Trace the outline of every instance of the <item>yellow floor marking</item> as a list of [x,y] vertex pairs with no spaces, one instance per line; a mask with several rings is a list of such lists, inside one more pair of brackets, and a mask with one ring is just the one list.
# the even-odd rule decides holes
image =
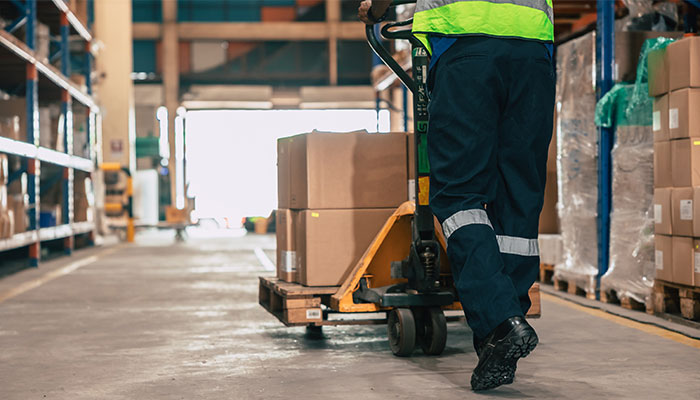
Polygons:
[[105,250],[98,254],[79,260],[73,262],[65,266],[49,272],[35,279],[23,283],[18,286],[0,294],[0,303],[43,285],[44,284],[55,279],[68,274],[80,268],[93,263],[97,261],[99,258],[115,252],[120,246],[119,246]]
[[641,323],[625,318],[614,315],[598,309],[590,308],[580,305],[546,293],[541,292],[540,295],[543,300],[551,302],[573,309],[616,323],[620,325],[639,330],[643,332],[655,335],[681,343],[694,348],[700,349],[700,340],[693,339],[681,334],[674,332],[656,326]]

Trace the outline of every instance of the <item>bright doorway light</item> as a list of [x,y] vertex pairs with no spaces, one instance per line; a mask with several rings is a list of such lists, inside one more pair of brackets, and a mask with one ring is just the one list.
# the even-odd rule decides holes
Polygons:
[[315,130],[341,132],[359,130],[376,131],[385,132],[389,131],[389,113],[386,109],[379,112],[379,125],[376,110],[217,110],[195,111],[189,110],[186,119],[186,174],[189,186],[188,196],[196,196],[194,216],[198,218],[225,218],[237,224],[244,216],[267,216],[277,207],[277,170],[276,163],[278,138]]

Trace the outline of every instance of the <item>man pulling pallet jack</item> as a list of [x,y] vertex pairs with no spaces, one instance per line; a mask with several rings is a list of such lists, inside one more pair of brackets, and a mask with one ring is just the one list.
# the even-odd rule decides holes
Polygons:
[[[552,54],[553,32],[553,0],[417,0],[412,29],[415,61],[416,48],[431,55],[427,79],[409,78],[387,54],[370,41],[374,50],[407,85],[426,85],[430,98],[427,110],[431,123],[426,127],[429,168],[429,208],[442,225],[455,286],[469,325],[474,333],[474,345],[480,360],[470,379],[473,390],[490,389],[513,382],[517,360],[528,355],[538,343],[538,336],[524,317],[531,305],[528,291],[538,275],[539,251],[537,240],[539,216],[543,205],[548,147],[551,135],[555,88]],[[358,11],[359,18],[369,26],[385,19],[390,6],[416,1],[393,0],[363,0]],[[416,126],[417,145],[422,145],[419,139],[422,127]],[[421,87],[411,91],[422,94],[425,88]],[[418,210],[415,225],[420,225]]]

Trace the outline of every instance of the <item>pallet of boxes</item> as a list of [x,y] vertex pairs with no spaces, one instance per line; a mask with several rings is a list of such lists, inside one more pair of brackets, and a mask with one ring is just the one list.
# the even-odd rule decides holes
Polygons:
[[656,50],[649,55],[649,93],[654,97],[654,179],[655,259],[656,279],[654,285],[654,311],[658,313],[681,313],[684,318],[700,320],[700,37],[689,37],[674,42],[662,49]]
[[345,133],[314,132],[283,138],[278,140],[278,208],[276,216],[277,231],[277,277],[260,279],[260,304],[287,325],[321,324],[323,320],[321,305],[329,306],[330,296],[336,293],[351,269],[355,266],[382,227],[398,206],[408,200],[407,134],[403,133],[371,134],[364,131]]

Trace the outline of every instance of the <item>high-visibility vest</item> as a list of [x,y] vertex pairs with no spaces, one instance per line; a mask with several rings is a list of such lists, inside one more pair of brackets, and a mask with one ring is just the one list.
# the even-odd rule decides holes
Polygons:
[[553,0],[418,0],[414,14],[413,27],[413,34],[431,51],[427,35],[449,36],[484,35],[496,37],[529,39],[552,43],[554,38],[554,25]]

